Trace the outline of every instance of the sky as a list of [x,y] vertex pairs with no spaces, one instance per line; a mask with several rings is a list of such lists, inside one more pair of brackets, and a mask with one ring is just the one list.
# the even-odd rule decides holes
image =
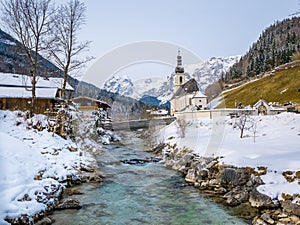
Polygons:
[[[86,25],[82,28],[79,39],[92,41],[91,48],[89,54],[96,58],[87,65],[85,72],[86,77],[89,77],[91,73],[95,76],[99,76],[101,68],[94,65],[98,60],[122,46],[137,42],[150,41],[156,41],[175,45],[194,53],[200,60],[204,60],[214,56],[223,56],[242,55],[246,53],[249,48],[258,38],[262,31],[275,22],[280,21],[294,13],[300,8],[298,0],[195,0],[188,0],[184,1],[172,0],[154,0],[150,1],[146,0],[114,0],[106,1],[84,0],[87,7],[87,12]],[[175,64],[177,51],[167,53],[174,58],[173,64]],[[165,71],[160,68],[158,71],[166,72],[170,70],[170,64]],[[152,72],[149,65],[146,65],[147,71]],[[183,59],[184,63],[196,63],[187,61],[186,62],[183,54]],[[120,68],[116,68],[114,71],[120,73]],[[129,68],[126,72],[134,73]]]
[[[86,21],[79,34],[79,41],[91,41],[90,50],[81,57],[88,55],[94,57],[79,74],[82,79],[95,84],[100,87],[107,78],[115,74],[131,76],[135,79],[151,76],[161,76],[165,77],[173,72],[176,61],[177,50],[180,46],[184,64],[198,63],[211,57],[241,55],[245,54],[249,48],[258,38],[262,31],[272,24],[283,19],[300,10],[300,0],[168,0],[82,0],[87,7],[86,16]],[[65,3],[69,0],[55,0],[56,4]],[[156,42],[155,47],[148,42]],[[146,42],[144,46],[140,45]]]

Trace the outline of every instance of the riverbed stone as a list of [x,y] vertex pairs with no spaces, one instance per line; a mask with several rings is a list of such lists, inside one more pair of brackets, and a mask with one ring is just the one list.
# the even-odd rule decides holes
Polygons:
[[260,218],[255,218],[252,223],[254,225],[267,225],[267,223],[263,220]]
[[250,179],[251,178],[251,174],[249,172],[246,168],[224,168],[221,173],[219,177],[220,180],[225,184],[231,184],[235,186],[239,185],[243,185],[247,183]]
[[284,212],[290,215],[293,214],[297,216],[300,216],[300,205],[298,205],[289,200],[284,201],[282,203],[282,207]]
[[261,219],[270,224],[274,224],[275,222],[271,217],[269,213],[265,213],[261,215]]
[[261,193],[255,188],[250,194],[249,201],[252,207],[256,207],[258,208],[262,207],[263,208],[271,208],[275,207],[275,205],[270,197],[266,195]]
[[188,153],[184,155],[183,156],[183,157],[178,160],[171,168],[175,170],[183,173],[186,174],[189,168],[193,158],[194,158],[194,155],[189,153]]
[[186,176],[185,175],[185,180],[186,182],[195,183],[196,181],[196,173],[195,169],[189,169]]
[[291,222],[295,224],[298,224],[296,223],[300,222],[300,218],[298,216],[294,215],[292,215],[291,217],[290,215]]
[[208,177],[208,173],[209,173],[207,169],[203,169],[197,172],[199,176],[203,179],[207,178]]
[[54,221],[49,217],[45,217],[39,221],[34,224],[36,225],[49,225],[53,224]]
[[164,166],[168,168],[172,168],[175,163],[175,161],[173,160],[166,160],[166,163],[165,161]]
[[79,209],[83,207],[81,206],[79,201],[77,199],[71,198],[66,198],[68,199],[64,199],[56,206],[55,207],[56,210],[73,209]]

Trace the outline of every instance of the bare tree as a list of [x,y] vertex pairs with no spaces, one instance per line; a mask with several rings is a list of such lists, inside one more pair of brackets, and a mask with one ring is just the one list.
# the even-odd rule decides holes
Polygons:
[[93,57],[87,57],[84,59],[79,59],[75,57],[81,53],[89,49],[90,41],[80,42],[78,40],[78,33],[82,26],[85,22],[85,16],[86,8],[84,3],[77,0],[70,0],[65,5],[61,5],[58,9],[55,15],[54,24],[52,35],[53,35],[53,40],[48,48],[50,57],[55,64],[59,68],[63,71],[64,75],[64,81],[62,85],[62,97],[65,98],[65,91],[68,75],[71,72],[79,69],[83,67],[86,62],[90,61]]
[[242,110],[236,119],[233,125],[234,128],[238,128],[240,131],[240,138],[243,138],[243,135],[245,130],[249,130],[253,125],[253,123],[251,121],[250,113],[244,110],[243,111]]
[[35,105],[36,93],[36,87],[38,72],[39,53],[43,50],[46,38],[51,29],[51,16],[53,13],[53,8],[50,0],[5,0],[2,2],[3,8],[2,10],[3,14],[2,20],[11,32],[16,36],[20,43],[20,47],[22,52],[26,55],[29,60],[30,64],[30,74],[28,74],[31,78],[31,91],[32,95],[31,102],[31,114],[33,114]]

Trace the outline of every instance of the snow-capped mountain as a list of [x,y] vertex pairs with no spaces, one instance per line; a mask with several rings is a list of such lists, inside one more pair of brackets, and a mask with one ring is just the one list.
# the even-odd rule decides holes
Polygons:
[[[147,78],[135,81],[133,81],[127,76],[114,76],[110,79],[104,84],[104,89],[110,92],[116,93],[137,99],[143,98],[141,97],[146,96],[151,96],[155,97],[163,102],[169,101],[173,94],[173,74],[165,78]],[[228,57],[213,57],[206,61],[196,64],[191,64],[183,65],[186,73],[186,80],[193,78],[197,81],[200,89],[204,92],[208,85],[218,80],[223,76],[224,76],[229,68],[240,59],[240,56],[232,56]]]
[[133,90],[133,86],[134,86],[130,78],[126,76],[122,77],[118,76],[114,76],[106,82],[105,83],[103,89],[113,93],[117,93],[124,96],[132,96],[134,92]]
[[213,57],[208,60],[202,62],[197,64],[189,64],[184,66],[185,72],[191,75],[191,77],[195,79],[197,81],[200,88],[203,92],[207,88],[209,84],[211,84],[216,81],[225,76],[225,75],[228,70],[234,63],[238,62],[241,56],[231,56],[227,57]]
[[142,98],[144,96],[151,96],[159,98],[162,100],[166,99],[166,102],[170,98],[173,92],[173,80],[171,76],[165,78],[159,78],[155,77],[151,78],[146,78],[135,81],[133,81],[127,76],[114,76],[107,81],[104,85],[103,89],[113,93],[118,93],[118,94],[138,99]]

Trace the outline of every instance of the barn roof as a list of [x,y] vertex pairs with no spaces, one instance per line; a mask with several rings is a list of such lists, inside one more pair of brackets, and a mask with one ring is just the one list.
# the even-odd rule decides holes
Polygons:
[[80,96],[73,98],[72,101],[76,102],[76,100],[88,100],[94,102],[96,102],[106,105],[111,108],[111,106],[106,102],[100,100],[85,96]]
[[[7,73],[0,73],[0,86],[7,87],[31,87],[31,77],[26,75],[15,74]],[[48,78],[42,77],[37,77],[36,89],[37,88],[54,88],[61,89],[63,82],[63,78],[56,78],[52,77]],[[67,90],[74,91],[73,87],[69,84],[67,82],[66,89]]]
[[[25,87],[0,87],[0,98],[30,98],[32,97],[32,93],[30,89],[26,89]],[[36,98],[53,99],[55,99],[57,91],[57,88],[36,88]]]

